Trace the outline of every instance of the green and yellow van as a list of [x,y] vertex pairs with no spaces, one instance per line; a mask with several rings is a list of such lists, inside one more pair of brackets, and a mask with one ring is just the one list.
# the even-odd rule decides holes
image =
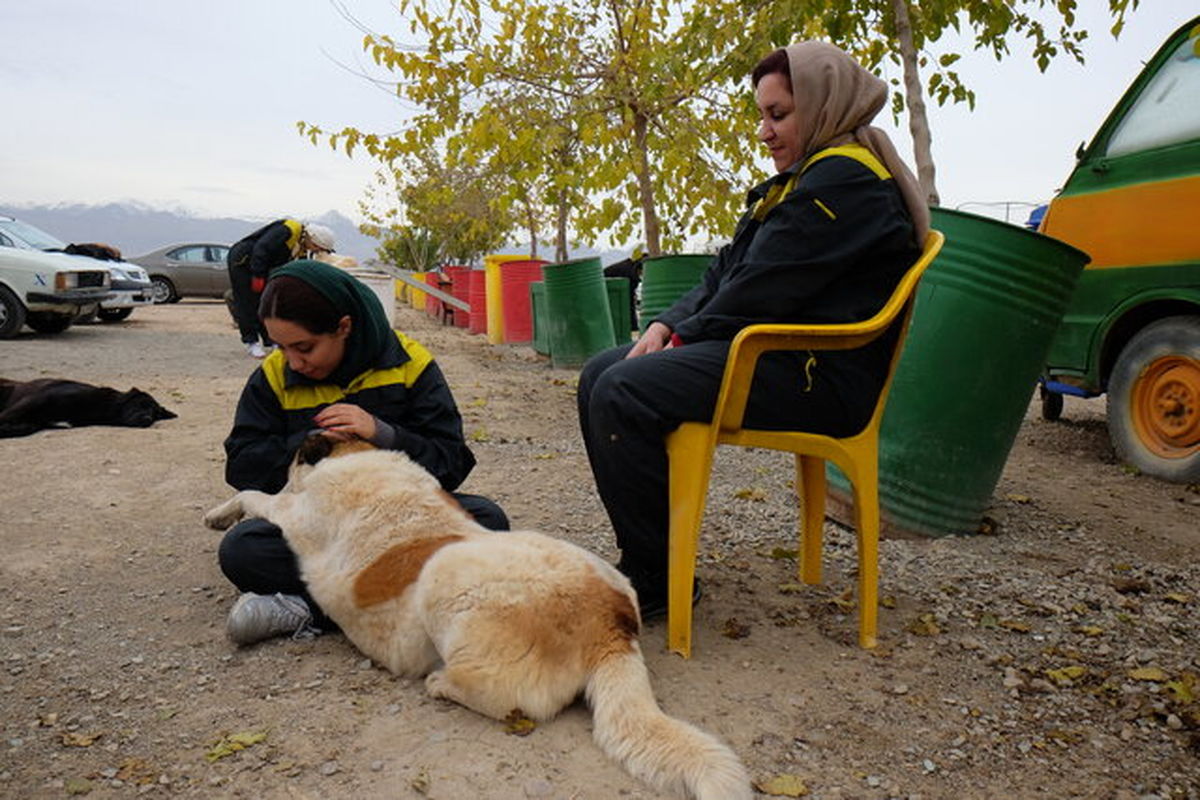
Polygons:
[[1038,229],[1091,255],[1049,351],[1041,388],[1043,417],[1054,420],[1061,413],[1063,393],[1091,397],[1107,392],[1109,435],[1120,458],[1144,473],[1177,482],[1200,482],[1200,20],[1197,16],[1169,38],[1130,87],[1089,144],[1077,153],[1077,163],[1064,188],[1050,203]]

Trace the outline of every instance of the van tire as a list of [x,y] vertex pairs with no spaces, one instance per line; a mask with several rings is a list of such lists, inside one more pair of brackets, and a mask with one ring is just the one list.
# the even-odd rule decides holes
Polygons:
[[26,311],[23,305],[15,294],[5,286],[0,285],[0,339],[9,339],[17,336],[25,322]]
[[1108,426],[1111,440],[1119,458],[1146,474],[1176,483],[1200,482],[1200,316],[1174,316],[1150,323],[1129,340],[1118,357],[1108,381]]

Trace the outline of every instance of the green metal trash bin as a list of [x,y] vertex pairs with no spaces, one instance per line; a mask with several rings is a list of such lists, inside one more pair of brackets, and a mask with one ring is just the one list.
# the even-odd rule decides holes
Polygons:
[[545,287],[543,281],[529,283],[530,301],[530,309],[532,329],[532,348],[538,353],[544,355],[550,355],[550,348],[547,330],[548,326],[545,308]]
[[[1088,255],[1062,242],[1007,223],[967,213],[934,208],[932,227],[946,234],[945,246],[920,282],[913,318],[881,424],[879,472],[881,515],[885,529],[894,533],[939,536],[977,532],[1014,441],[1051,342]],[[828,470],[832,516],[850,522],[849,483],[832,464]]]
[[615,345],[612,320],[600,259],[593,257],[542,266],[545,290],[547,328],[552,364],[556,367],[579,367],[591,356]]
[[683,295],[700,283],[703,274],[712,262],[713,255],[670,255],[644,259],[641,288],[642,304],[639,314],[640,330],[644,331],[657,315],[669,308]]
[[628,278],[618,277],[609,277],[604,279],[608,298],[615,340],[618,345],[625,344],[632,340],[632,325],[630,305],[630,282]]

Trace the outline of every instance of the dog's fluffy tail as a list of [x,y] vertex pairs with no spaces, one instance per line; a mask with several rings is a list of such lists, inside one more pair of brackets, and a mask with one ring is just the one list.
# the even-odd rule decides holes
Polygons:
[[633,775],[663,790],[702,800],[750,800],[752,794],[749,775],[733,751],[715,737],[687,723],[664,714],[654,699],[647,670],[635,642],[632,652],[612,654],[597,666],[587,685],[587,696],[594,713],[594,737],[600,747]]

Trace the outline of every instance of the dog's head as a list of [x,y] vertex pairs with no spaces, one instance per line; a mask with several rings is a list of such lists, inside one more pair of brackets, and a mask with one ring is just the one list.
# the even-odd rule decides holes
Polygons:
[[149,394],[134,387],[127,392],[122,393],[117,405],[117,418],[120,425],[132,427],[150,427],[155,421],[176,418],[176,414],[164,408]]
[[344,439],[336,439],[321,432],[315,431],[308,434],[298,447],[289,470],[289,483],[296,483],[321,461],[327,458],[344,456],[352,453],[375,449],[374,445],[360,438]]

